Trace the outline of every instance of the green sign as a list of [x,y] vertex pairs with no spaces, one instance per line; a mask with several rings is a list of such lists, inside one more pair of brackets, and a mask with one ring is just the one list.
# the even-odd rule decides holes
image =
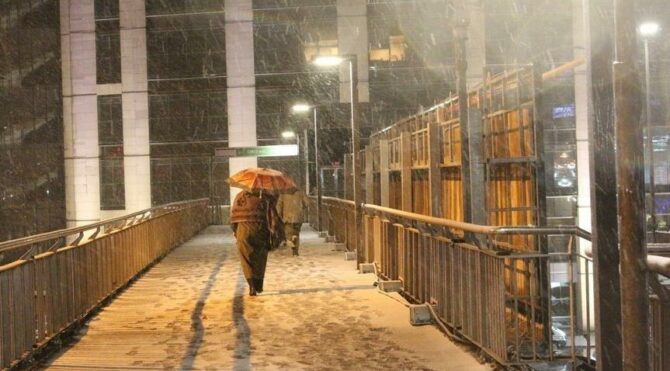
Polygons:
[[299,154],[298,144],[291,144],[289,145],[274,145],[254,147],[226,148],[219,148],[215,149],[215,157],[273,157],[296,156]]

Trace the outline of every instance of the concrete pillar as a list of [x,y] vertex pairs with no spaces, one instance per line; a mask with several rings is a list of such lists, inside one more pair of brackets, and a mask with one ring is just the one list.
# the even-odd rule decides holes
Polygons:
[[[225,28],[226,50],[228,121],[229,147],[248,147],[257,145],[256,128],[256,116],[254,54],[252,0],[225,0]],[[248,167],[257,167],[257,157],[239,157],[230,159],[229,168],[231,175],[238,171]],[[240,189],[230,187],[231,202]]]
[[96,74],[96,43],[94,9],[93,0],[60,0],[60,11],[63,109],[64,142],[65,193],[66,197],[66,220],[68,228],[92,223],[100,220],[99,153],[97,118]]
[[[577,203],[578,213],[578,226],[585,230],[591,231],[591,212],[590,179],[589,144],[588,125],[590,112],[589,105],[589,93],[586,74],[586,63],[574,68],[575,98],[576,140],[577,147],[578,197]],[[585,52],[584,15],[583,13],[582,0],[573,0],[573,54],[575,59],[586,57]],[[579,245],[582,249],[590,247],[590,242],[582,240]]]
[[616,120],[614,116],[614,92],[613,63],[615,59],[615,45],[614,38],[616,31],[614,7],[611,0],[584,0],[585,18],[585,43],[587,58],[587,80],[589,92],[589,120],[591,204],[594,286],[596,348],[598,370],[618,371],[623,370],[621,298],[619,240],[619,225],[617,183],[617,157],[615,149]]
[[486,193],[485,159],[485,155],[483,151],[482,116],[480,109],[470,108],[468,112],[469,117],[468,121],[469,149],[469,168],[471,201],[470,210],[471,222],[477,224],[486,224],[485,191]]
[[468,68],[466,77],[467,83],[467,87],[469,90],[483,81],[483,72],[486,61],[485,36],[485,26],[486,22],[484,8],[484,2],[480,0],[467,0],[466,5],[466,12],[469,23],[467,30],[466,55]]
[[[576,142],[576,159],[578,190],[577,203],[577,225],[587,231],[591,232],[591,196],[589,140],[589,117],[590,113],[589,100],[589,91],[586,72],[586,64],[574,68],[575,98]],[[593,264],[581,259],[579,263],[579,281],[581,297],[580,316],[582,329],[586,327],[586,317],[590,316],[591,331],[593,329],[595,313],[593,305],[587,306],[588,302],[594,303]],[[585,34],[583,0],[573,0],[573,55],[574,59],[586,57],[586,39]],[[591,247],[591,243],[581,238],[577,245],[583,256]],[[590,272],[587,277],[586,271]]]
[[[337,0],[338,53],[341,55],[356,55],[358,64],[358,82],[359,102],[369,102],[369,89],[368,68],[369,64],[368,45],[367,12],[367,2],[359,0]],[[340,103],[347,103],[351,102],[350,91],[350,72],[348,63],[343,63],[340,69]]]
[[380,150],[380,184],[381,206],[388,207],[390,206],[390,183],[389,160],[389,141],[385,139],[382,139],[379,146]]
[[130,213],[151,207],[150,151],[149,142],[148,87],[147,74],[147,59],[145,0],[125,0],[119,2],[120,20],[122,109],[123,125],[124,165],[125,201],[126,213]]

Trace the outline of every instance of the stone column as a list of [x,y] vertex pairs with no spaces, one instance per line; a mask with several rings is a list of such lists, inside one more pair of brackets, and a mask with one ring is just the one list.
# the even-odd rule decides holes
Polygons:
[[[369,64],[368,47],[367,10],[367,2],[359,0],[337,0],[338,53],[341,55],[356,55],[358,66],[358,82],[359,102],[369,102],[369,89],[368,68]],[[347,103],[351,102],[350,86],[350,72],[348,63],[343,63],[340,69],[340,103]]]
[[99,151],[98,140],[96,81],[96,45],[94,5],[92,0],[60,0],[60,7],[63,111],[64,142],[65,193],[66,197],[66,220],[68,228],[92,223],[100,220]]
[[126,214],[149,208],[151,204],[150,156],[149,137],[148,93],[145,0],[124,0],[119,2],[120,22],[121,61],[123,129],[125,198]]
[[[248,147],[257,145],[256,128],[255,75],[254,60],[253,23],[252,0],[225,0],[225,35],[226,47],[227,91],[229,147]],[[252,157],[230,158],[229,169],[231,175],[244,168],[257,166],[257,157]],[[239,189],[231,187],[230,194],[232,202]]]

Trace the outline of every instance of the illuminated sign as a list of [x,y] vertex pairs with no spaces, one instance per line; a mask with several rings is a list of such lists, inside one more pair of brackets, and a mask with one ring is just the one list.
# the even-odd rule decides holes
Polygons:
[[215,157],[274,157],[297,156],[299,153],[298,144],[291,144],[289,145],[274,145],[254,147],[224,148],[219,148],[215,149]]
[[573,104],[568,104],[570,105],[558,106],[553,108],[553,116],[552,114],[553,119],[567,118],[574,117],[575,117],[575,105]]

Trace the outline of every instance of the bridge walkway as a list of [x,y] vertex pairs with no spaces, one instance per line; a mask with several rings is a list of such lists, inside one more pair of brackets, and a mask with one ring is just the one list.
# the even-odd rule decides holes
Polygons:
[[343,260],[343,253],[335,251],[306,225],[302,234],[301,256],[294,258],[286,248],[270,253],[264,293],[256,297],[248,297],[246,283],[241,273],[233,238],[228,227],[210,226],[200,234],[176,249],[117,297],[76,334],[74,341],[40,367],[51,370],[176,369],[219,370],[223,369],[352,370],[486,370],[491,368],[479,363],[467,349],[451,342],[434,326],[411,327],[405,302],[398,294],[381,294],[373,285],[375,278],[373,274],[358,274],[354,262]]

